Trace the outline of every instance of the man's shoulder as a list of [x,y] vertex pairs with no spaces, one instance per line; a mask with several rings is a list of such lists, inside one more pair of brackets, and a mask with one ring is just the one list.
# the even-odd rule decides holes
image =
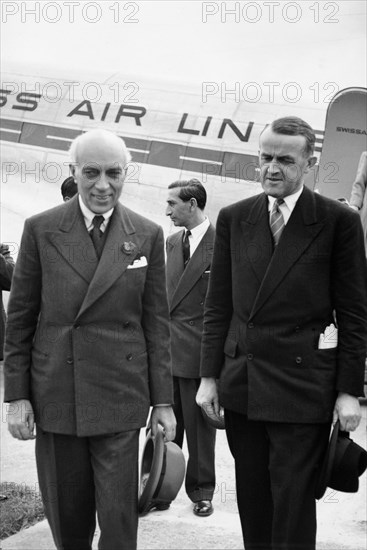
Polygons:
[[180,230],[176,231],[175,232],[168,235],[167,239],[167,243],[172,244],[176,243],[177,241],[182,240],[183,236],[183,233],[185,230],[181,228]]
[[241,200],[226,206],[221,209],[220,212],[223,215],[231,215],[229,216],[242,215],[246,211],[248,211],[258,204],[261,204],[264,199],[264,193],[263,192]]
[[36,225],[50,222],[54,225],[57,224],[60,219],[64,216],[67,209],[71,207],[71,201],[66,202],[68,203],[63,203],[52,208],[43,211],[33,215],[26,219],[28,222]]

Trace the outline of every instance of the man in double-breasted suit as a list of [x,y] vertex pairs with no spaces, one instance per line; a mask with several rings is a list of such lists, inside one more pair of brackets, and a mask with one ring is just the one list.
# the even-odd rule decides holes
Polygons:
[[26,220],[9,303],[9,320],[6,343],[5,382],[5,401],[10,402],[8,414],[9,429],[13,436],[21,440],[33,438],[34,422],[37,426],[36,453],[39,481],[46,512],[57,548],[79,550],[91,549],[97,511],[101,533],[99,549],[135,549],[138,517],[138,451],[139,429],[145,425],[149,407],[153,406],[151,418],[153,434],[161,422],[170,441],[175,435],[175,419],[171,408],[172,392],[168,307],[166,296],[163,231],[160,227],[118,203],[130,155],[122,139],[109,132],[96,130],[80,135],[71,146],[72,172],[78,186],[78,195],[64,204]]
[[181,448],[185,431],[189,454],[185,484],[187,494],[194,504],[193,513],[199,516],[209,516],[213,511],[212,500],[215,487],[215,462],[214,458],[215,436],[215,428],[208,424],[195,400],[200,381],[200,353],[203,324],[203,314],[211,263],[215,230],[204,213],[206,202],[206,190],[198,179],[176,181],[169,186],[166,212],[175,225],[185,229],[169,236],[167,240],[167,284],[170,314],[172,363],[174,387],[174,410],[177,421],[176,437],[175,441]]
[[224,406],[227,437],[235,460],[237,499],[246,550],[314,550],[316,533],[315,488],[319,464],[327,446],[331,420],[339,418],[343,430],[353,431],[360,421],[358,396],[362,396],[367,326],[367,279],[362,230],[358,215],[338,202],[314,193],[303,185],[304,176],[315,162],[313,155],[315,136],[310,126],[299,118],[287,117],[274,121],[260,135],[260,164],[263,193],[225,208],[219,214],[216,231],[216,239],[204,321],[201,373],[202,380],[197,399],[198,404],[211,402],[214,411],[218,412],[218,401]]

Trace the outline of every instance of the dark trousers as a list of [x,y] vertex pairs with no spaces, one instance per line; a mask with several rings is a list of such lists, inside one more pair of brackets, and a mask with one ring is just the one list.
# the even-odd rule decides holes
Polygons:
[[225,417],[227,436],[230,448],[235,460],[237,500],[246,550],[314,550],[316,542],[316,520],[315,485],[319,466],[327,446],[330,429],[330,424],[301,424],[251,421],[244,415],[226,410]]
[[182,448],[184,435],[185,431],[189,456],[187,466],[185,482],[185,486],[188,497],[194,502],[201,500],[212,500],[215,487],[215,446],[216,430],[206,422],[202,414],[201,409],[196,403],[195,398],[200,383],[200,379],[189,379],[178,377],[174,377],[174,411],[177,422],[175,443]]
[[96,523],[96,511],[101,532],[98,546],[99,550],[132,550],[136,548],[137,540],[138,516],[138,456],[139,430],[130,431],[101,436],[83,437],[50,433],[37,428],[36,447],[36,457],[39,482],[46,515],[50,525],[55,544],[59,550],[91,550]]

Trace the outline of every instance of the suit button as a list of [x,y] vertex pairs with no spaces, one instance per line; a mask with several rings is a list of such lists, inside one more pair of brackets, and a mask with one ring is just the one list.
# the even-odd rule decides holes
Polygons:
[[298,356],[295,360],[297,364],[303,363],[302,362],[302,357]]
[[253,354],[252,353],[248,353],[247,355],[247,359],[250,360],[254,359],[253,358]]
[[295,327],[295,332],[299,332],[300,331],[300,327],[298,326]]
[[128,321],[127,321],[123,323],[123,327],[126,328],[128,328],[130,326],[130,322]]
[[131,361],[133,357],[134,356],[130,353],[126,355],[126,359],[129,361]]
[[204,305],[204,301],[202,301],[201,300],[200,305]]
[[67,357],[67,364],[73,364],[73,360],[72,357]]
[[76,325],[74,326],[75,330],[79,330],[80,329],[80,325]]
[[189,323],[192,327],[194,325],[194,321],[189,321]]
[[249,322],[247,326],[248,326],[249,330],[250,329],[254,328],[254,323],[250,322]]

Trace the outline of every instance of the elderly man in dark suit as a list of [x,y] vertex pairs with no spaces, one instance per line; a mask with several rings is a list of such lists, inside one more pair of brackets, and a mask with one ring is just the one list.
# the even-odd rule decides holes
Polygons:
[[94,130],[81,135],[73,143],[71,149],[72,169],[80,193],[64,204],[26,220],[9,303],[5,371],[5,400],[9,402],[9,431],[21,441],[32,438],[37,423],[36,452],[39,481],[47,516],[57,548],[67,550],[86,550],[91,548],[97,512],[101,532],[99,549],[136,549],[138,514],[138,451],[139,429],[145,425],[150,405],[152,430],[156,432],[158,423],[162,424],[169,440],[175,437],[175,419],[171,408],[172,390],[168,306],[166,295],[163,231],[160,227],[118,203],[130,155],[122,140],[111,132]]
[[11,286],[11,282],[14,268],[14,261],[10,253],[8,245],[1,243],[0,246],[0,276],[1,286],[0,295],[1,307],[0,330],[0,360],[3,360],[3,353],[4,339],[6,316],[4,308],[2,295],[2,291],[9,291]]
[[209,277],[215,231],[204,212],[206,201],[206,190],[198,179],[175,181],[169,187],[166,213],[175,225],[185,229],[169,236],[167,240],[167,284],[171,324],[171,339],[174,388],[174,410],[177,421],[176,437],[175,441],[181,448],[185,431],[189,454],[185,485],[187,494],[194,504],[193,513],[201,517],[210,515],[213,511],[212,500],[215,487],[215,462],[214,458],[215,438],[215,429],[206,422],[195,400],[200,381],[200,352],[203,323],[204,303]]
[[[205,313],[201,372],[202,380],[197,399],[199,404],[210,404],[218,414],[218,400],[224,406],[227,437],[235,460],[237,499],[246,550],[314,550],[316,534],[315,487],[319,465],[326,448],[332,419],[339,419],[343,430],[353,431],[361,420],[358,396],[363,396],[363,374],[366,349],[367,297],[367,278],[362,229],[358,215],[338,202],[321,196],[304,187],[304,176],[315,162],[313,155],[315,136],[310,126],[298,117],[287,117],[274,121],[260,135],[260,164],[263,193],[222,209],[218,218],[214,253]],[[219,379],[219,399],[215,379]]]

